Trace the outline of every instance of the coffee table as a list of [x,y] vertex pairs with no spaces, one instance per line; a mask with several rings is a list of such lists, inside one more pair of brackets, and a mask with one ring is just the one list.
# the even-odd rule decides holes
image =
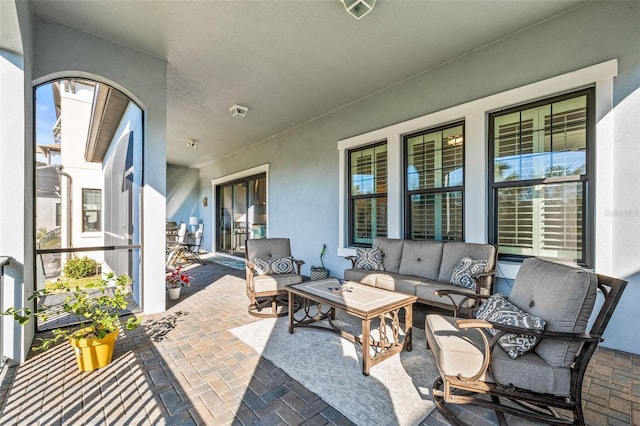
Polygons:
[[[385,290],[354,282],[331,278],[301,283],[287,286],[289,297],[289,332],[293,334],[295,328],[303,327],[332,332],[361,346],[363,363],[362,369],[363,375],[369,375],[372,366],[403,350],[411,351],[412,315],[412,306],[418,297]],[[339,328],[333,323],[336,308],[362,320],[362,336],[355,336]],[[399,314],[402,309],[405,309],[404,328],[404,339],[401,334]],[[379,318],[379,327],[377,333],[371,333],[371,321]],[[342,282],[352,291],[333,291],[337,287],[341,287]],[[300,304],[295,308],[295,296],[299,296]],[[329,320],[327,325],[318,324],[324,320]]]

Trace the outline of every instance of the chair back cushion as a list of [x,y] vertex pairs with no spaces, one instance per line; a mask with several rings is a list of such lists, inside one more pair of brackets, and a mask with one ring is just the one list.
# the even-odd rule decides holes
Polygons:
[[383,266],[385,271],[395,273],[399,272],[404,241],[403,239],[395,239],[380,237],[376,237],[373,242],[372,247],[379,247],[383,255]]
[[246,258],[251,261],[257,258],[271,261],[284,258],[291,255],[290,248],[290,242],[288,238],[271,238],[267,239],[248,239],[246,242]]
[[[546,321],[546,331],[553,331],[575,333],[582,333],[586,331],[587,324],[595,303],[597,288],[597,275],[579,268],[560,264],[536,258],[528,258],[523,263],[516,277],[513,288],[508,297],[509,301],[529,314],[542,318]],[[572,342],[560,340],[543,338],[534,349],[534,352],[551,365],[558,367],[569,367],[573,361],[580,346],[580,342]]]

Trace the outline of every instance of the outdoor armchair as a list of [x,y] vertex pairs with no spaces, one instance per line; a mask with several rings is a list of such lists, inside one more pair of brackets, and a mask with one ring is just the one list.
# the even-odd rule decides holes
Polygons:
[[[579,268],[530,257],[523,262],[508,298],[501,295],[477,296],[484,301],[475,314],[476,318],[463,319],[433,314],[426,316],[425,327],[428,347],[432,350],[440,375],[433,385],[433,397],[438,410],[453,424],[464,424],[449,408],[449,404],[471,404],[495,410],[501,425],[506,424],[505,413],[549,424],[584,424],[581,395],[585,371],[626,285],[625,281],[590,272]],[[589,332],[586,332],[596,301],[598,291],[602,292],[602,302]]]
[[294,259],[291,255],[290,242],[288,238],[270,238],[266,239],[246,239],[245,250],[246,291],[250,301],[248,312],[254,316],[269,317],[283,316],[287,314],[287,294],[285,286],[302,282],[303,278],[299,271],[303,261]]

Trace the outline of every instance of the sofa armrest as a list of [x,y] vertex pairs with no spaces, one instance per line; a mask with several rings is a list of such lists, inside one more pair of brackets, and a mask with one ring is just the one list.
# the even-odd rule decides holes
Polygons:
[[474,281],[476,285],[476,294],[490,295],[493,294],[493,284],[494,280],[488,278],[494,278],[496,271],[492,269],[491,271],[481,272],[483,273],[472,274],[471,276]]
[[345,256],[345,259],[350,260],[352,264],[352,268],[355,268],[356,256],[349,255],[351,256]]

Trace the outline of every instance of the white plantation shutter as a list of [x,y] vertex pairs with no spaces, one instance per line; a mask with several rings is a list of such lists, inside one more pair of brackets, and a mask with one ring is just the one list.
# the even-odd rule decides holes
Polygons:
[[583,91],[578,94],[522,107],[519,111],[491,114],[493,157],[493,192],[494,201],[495,241],[499,246],[499,253],[511,255],[556,257],[585,263],[585,228],[586,192],[589,180],[587,165],[587,151],[590,121],[589,101],[590,91]]
[[350,164],[350,215],[351,221],[350,244],[361,245],[370,245],[376,236],[387,236],[387,173],[388,169],[386,143],[353,150],[349,152]]
[[463,158],[464,126],[460,123],[448,126],[429,130],[405,137],[407,173],[405,181],[407,220],[405,227],[409,238],[416,240],[448,240],[461,241],[463,237]]

